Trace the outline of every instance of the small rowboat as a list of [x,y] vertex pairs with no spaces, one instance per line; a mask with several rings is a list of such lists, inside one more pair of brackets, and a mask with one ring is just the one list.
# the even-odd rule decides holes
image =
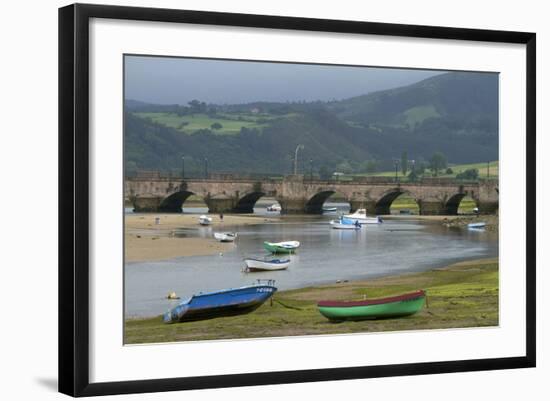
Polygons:
[[270,212],[281,212],[282,209],[280,205],[278,204],[274,204],[272,205],[267,207],[267,211]]
[[282,270],[287,269],[290,264],[290,259],[257,259],[249,258],[244,260],[247,267],[247,271],[251,272],[256,271],[271,271]]
[[229,232],[223,233],[215,232],[214,235],[215,239],[219,241],[220,242],[232,242],[236,239],[237,235],[236,233]]
[[164,323],[172,323],[199,320],[208,319],[225,316],[231,316],[248,313],[253,311],[263,304],[267,299],[271,298],[278,289],[274,286],[275,280],[258,280],[257,284],[207,293],[202,293],[194,295],[163,315],[163,319]]
[[264,248],[269,252],[274,253],[293,253],[300,245],[300,241],[288,241],[276,243],[273,243],[265,241],[263,244]]
[[212,222],[212,218],[205,215],[201,215],[200,217],[199,215],[199,224],[204,225],[210,225]]
[[323,213],[332,213],[337,211],[337,207],[323,207],[322,209]]
[[362,225],[359,223],[343,223],[342,220],[334,220],[330,221],[330,226],[334,229],[353,230],[357,230],[362,228]]
[[474,228],[476,229],[485,228],[486,224],[485,222],[477,222],[475,223],[470,223],[468,224],[468,228]]
[[331,321],[360,320],[399,317],[411,315],[419,311],[425,303],[426,295],[424,289],[414,292],[392,297],[359,301],[319,301],[318,306],[319,312]]

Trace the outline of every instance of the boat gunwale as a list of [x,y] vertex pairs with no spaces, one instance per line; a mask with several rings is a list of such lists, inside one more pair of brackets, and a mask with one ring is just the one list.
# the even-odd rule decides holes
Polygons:
[[[227,289],[220,290],[204,293],[194,294],[188,299],[189,303],[191,302],[193,298],[195,298],[204,296],[208,296],[227,293],[228,292],[247,289],[252,288],[267,288],[265,287],[271,288],[277,290],[277,287],[270,285],[265,284],[261,284],[261,285],[256,284],[254,285],[250,285],[239,287]],[[180,305],[184,305],[183,301]]]
[[247,258],[246,257],[245,262],[249,260],[254,261],[271,264],[283,264],[288,263],[292,260],[290,259],[277,259],[267,260],[252,258]]
[[355,307],[367,306],[376,305],[386,304],[404,301],[411,301],[426,296],[426,292],[423,290],[419,290],[414,292],[400,295],[396,296],[374,299],[358,301],[333,301],[329,300],[323,301],[319,301],[317,305],[319,307],[332,307],[336,308]]

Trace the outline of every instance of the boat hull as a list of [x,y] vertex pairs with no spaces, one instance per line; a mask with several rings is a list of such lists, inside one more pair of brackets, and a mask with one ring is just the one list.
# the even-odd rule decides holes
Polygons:
[[331,321],[351,321],[381,319],[408,316],[417,313],[425,303],[426,295],[424,291],[418,291],[418,292],[395,297],[376,300],[353,302],[344,302],[322,301],[318,303],[318,308],[320,313]]
[[330,224],[333,229],[350,230],[359,230],[362,228],[361,224],[357,225],[353,224],[344,224],[334,220],[330,222]]
[[272,271],[283,270],[287,269],[290,264],[290,259],[282,260],[277,259],[277,262],[273,261],[264,261],[256,259],[246,259],[245,261],[248,271]]
[[184,322],[232,316],[249,313],[261,306],[267,299],[271,298],[277,290],[274,286],[268,285],[255,285],[234,289],[221,291],[212,293],[196,295],[174,308],[163,316],[163,322],[168,323]]
[[380,218],[378,217],[351,217],[351,215],[346,215],[345,214],[344,219],[352,223],[358,222],[361,224],[380,224],[381,222]]

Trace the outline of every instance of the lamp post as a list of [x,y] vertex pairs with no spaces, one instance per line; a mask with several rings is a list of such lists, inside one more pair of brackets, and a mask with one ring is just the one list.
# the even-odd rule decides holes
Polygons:
[[395,170],[395,182],[399,181],[398,180],[398,170],[399,160],[395,159],[397,160],[394,160]]
[[488,160],[487,165],[487,179],[489,179],[489,173],[490,163]]
[[297,170],[298,152],[299,150],[304,148],[304,145],[300,144],[296,147],[295,151],[294,160],[294,175],[297,175]]
[[181,177],[183,181],[185,178],[185,158],[186,157],[182,156],[182,166]]
[[204,161],[205,175],[205,179],[208,179],[208,160],[205,156]]
[[310,175],[310,181],[314,180],[313,179],[313,171],[312,166],[313,160],[311,159],[309,159]]

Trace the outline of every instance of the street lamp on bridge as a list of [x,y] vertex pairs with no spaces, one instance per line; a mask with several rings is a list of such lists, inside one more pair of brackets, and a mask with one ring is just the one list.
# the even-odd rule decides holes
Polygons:
[[208,160],[205,156],[204,159],[204,163],[205,175],[205,179],[208,179]]
[[298,152],[299,150],[304,148],[304,145],[300,144],[298,145],[297,146],[295,151],[294,162],[294,175],[297,175],[297,171],[298,157]]
[[182,161],[182,169],[181,176],[182,180],[185,179],[185,157],[183,156],[181,157]]
[[395,159],[394,161],[395,169],[395,182],[399,181],[398,180],[398,172],[399,160]]

